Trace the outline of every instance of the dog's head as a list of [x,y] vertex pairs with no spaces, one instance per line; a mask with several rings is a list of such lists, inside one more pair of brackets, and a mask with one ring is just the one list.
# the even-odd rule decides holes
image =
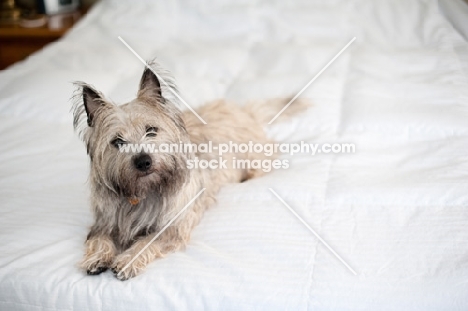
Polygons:
[[76,83],[79,87],[78,99],[74,107],[74,121],[75,129],[79,130],[91,160],[91,177],[93,181],[108,188],[117,195],[137,200],[144,199],[150,191],[162,194],[176,190],[187,178],[186,160],[190,155],[174,149],[170,150],[158,148],[161,144],[168,145],[178,145],[189,142],[189,137],[186,131],[181,112],[173,102],[164,98],[162,94],[160,81],[150,68],[146,68],[141,78],[139,91],[135,99],[128,103],[118,106],[110,102],[98,91],[91,86],[82,82]]

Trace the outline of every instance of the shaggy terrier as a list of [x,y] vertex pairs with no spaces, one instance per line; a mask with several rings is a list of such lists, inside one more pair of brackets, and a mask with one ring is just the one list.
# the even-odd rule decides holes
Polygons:
[[[119,106],[112,103],[90,85],[79,82],[77,99],[74,105],[74,126],[85,143],[90,159],[90,170],[91,204],[95,220],[86,239],[86,253],[80,265],[89,275],[97,275],[110,268],[119,280],[126,280],[140,274],[151,261],[183,247],[189,241],[191,232],[199,222],[205,210],[214,203],[216,194],[223,185],[241,182],[264,174],[264,170],[247,166],[239,168],[232,165],[232,159],[253,161],[258,160],[275,159],[275,154],[269,157],[262,153],[228,152],[221,156],[226,162],[226,167],[216,169],[188,168],[187,162],[196,158],[209,161],[220,158],[217,152],[201,152],[190,150],[180,150],[176,152],[121,152],[121,147],[130,144],[202,144],[210,142],[215,147],[222,143],[232,142],[239,144],[251,141],[262,144],[271,143],[265,134],[264,127],[286,104],[287,100],[270,100],[253,102],[243,107],[227,103],[221,100],[209,103],[196,111],[207,124],[203,124],[192,112],[179,110],[176,98],[171,98],[169,89],[174,87],[171,77],[161,75],[155,63],[150,63],[143,73],[136,99]],[[306,103],[296,102],[281,115],[281,119],[304,109]],[[196,199],[165,231],[159,232],[200,192],[205,189]]]

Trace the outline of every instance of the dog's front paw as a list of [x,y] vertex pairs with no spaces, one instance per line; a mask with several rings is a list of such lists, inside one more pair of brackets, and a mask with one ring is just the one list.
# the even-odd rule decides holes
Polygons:
[[107,270],[111,264],[115,256],[115,247],[112,242],[102,238],[94,238],[86,242],[86,253],[80,265],[81,268],[86,271],[88,275],[97,275]]
[[97,275],[101,273],[106,271],[108,268],[105,266],[97,265],[94,267],[90,267],[92,268],[87,269],[87,274],[90,275]]
[[146,269],[146,263],[143,257],[139,256],[135,257],[135,253],[127,251],[117,256],[112,264],[111,269],[117,279],[124,281],[134,277],[138,275]]
[[88,275],[97,275],[107,270],[110,264],[108,261],[100,257],[100,256],[96,254],[93,256],[85,256],[81,263],[80,264],[81,268],[86,271]]

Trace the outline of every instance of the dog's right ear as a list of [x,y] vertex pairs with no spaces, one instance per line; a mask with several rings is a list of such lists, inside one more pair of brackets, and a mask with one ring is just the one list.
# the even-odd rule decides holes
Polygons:
[[86,84],[82,84],[82,95],[83,103],[87,116],[87,122],[89,127],[92,127],[96,111],[103,105],[105,104],[101,94],[92,87]]

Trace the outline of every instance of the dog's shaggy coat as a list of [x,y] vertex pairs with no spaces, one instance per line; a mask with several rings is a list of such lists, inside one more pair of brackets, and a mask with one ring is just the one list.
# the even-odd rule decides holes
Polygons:
[[[170,77],[164,78],[170,85],[162,85],[152,70],[146,68],[141,79],[137,98],[126,104],[118,106],[105,99],[103,95],[88,84],[79,83],[79,97],[74,106],[74,124],[86,145],[90,160],[91,205],[96,219],[86,240],[86,253],[80,265],[89,274],[98,274],[110,268],[120,280],[125,280],[140,274],[151,261],[183,247],[188,241],[192,230],[199,222],[205,210],[215,202],[215,195],[223,185],[247,180],[264,174],[261,169],[240,169],[231,167],[232,158],[251,160],[273,158],[260,153],[238,153],[224,154],[222,158],[227,159],[227,169],[187,169],[186,161],[196,157],[209,160],[218,158],[217,154],[191,152],[138,154],[119,152],[119,144],[156,144],[203,143],[212,142],[213,146],[231,141],[238,144],[247,142],[264,143],[270,142],[265,133],[264,126],[285,104],[287,100],[275,100],[252,103],[243,107],[228,104],[223,101],[216,101],[202,107],[196,111],[208,124],[203,124],[191,111],[181,112],[174,101],[163,95],[164,88],[173,87]],[[182,208],[204,188],[206,189],[187,210],[132,262],[131,261]],[[304,107],[303,103],[294,103],[281,117],[293,114]]]

